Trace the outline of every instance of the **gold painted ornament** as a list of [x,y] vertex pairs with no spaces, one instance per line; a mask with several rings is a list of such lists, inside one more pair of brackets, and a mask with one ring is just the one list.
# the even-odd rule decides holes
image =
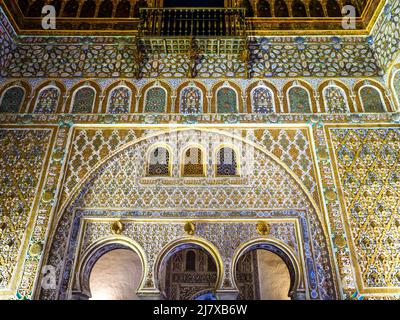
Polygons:
[[191,222],[186,222],[184,226],[184,231],[189,235],[194,235],[195,231],[195,225]]
[[43,202],[48,203],[52,201],[54,196],[53,192],[51,191],[45,191],[42,198]]
[[329,159],[328,158],[328,152],[324,149],[319,149],[317,155],[318,153],[318,157],[323,160]]
[[330,201],[334,201],[336,198],[336,193],[332,190],[327,190],[325,193],[325,195],[326,199]]
[[334,241],[335,245],[339,248],[343,248],[347,245],[345,237],[341,234],[337,234],[336,236],[335,234]]
[[259,235],[265,236],[269,234],[270,232],[270,225],[263,221],[262,222],[258,222],[256,226],[257,231]]
[[39,255],[42,251],[42,249],[43,247],[41,243],[35,243],[31,245],[29,251],[30,256],[35,257]]
[[59,162],[57,161],[61,161],[63,157],[64,153],[60,150],[58,150],[54,152],[53,155],[53,160]]
[[112,223],[110,229],[111,227],[111,232],[116,235],[120,235],[123,231],[124,230],[124,226],[122,222],[120,221],[116,221]]

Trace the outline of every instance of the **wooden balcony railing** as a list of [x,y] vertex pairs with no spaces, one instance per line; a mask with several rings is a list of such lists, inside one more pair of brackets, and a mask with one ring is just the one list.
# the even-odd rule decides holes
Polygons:
[[143,36],[168,37],[185,37],[189,36],[198,37],[241,37],[245,36],[245,8],[142,8],[140,11],[140,17],[139,34]]

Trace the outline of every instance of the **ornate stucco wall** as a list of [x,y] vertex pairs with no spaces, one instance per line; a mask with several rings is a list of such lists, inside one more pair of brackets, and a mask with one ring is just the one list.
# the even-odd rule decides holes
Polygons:
[[[256,239],[294,264],[292,275],[297,290],[310,299],[398,298],[400,293],[400,258],[399,165],[400,135],[396,100],[387,79],[398,50],[398,21],[399,0],[389,1],[372,32],[373,41],[368,37],[291,37],[251,38],[250,76],[257,79],[245,79],[245,64],[237,59],[224,56],[203,58],[197,66],[197,79],[188,79],[189,63],[185,56],[147,57],[141,65],[141,79],[134,78],[139,67],[134,63],[135,45],[132,39],[122,38],[118,44],[111,38],[61,38],[17,37],[0,11],[0,95],[11,85],[18,84],[27,89],[21,113],[0,113],[0,211],[0,298],[70,298],[74,291],[86,292],[88,269],[94,258],[114,245],[136,250],[143,262],[143,279],[138,292],[143,295],[156,295],[158,288],[156,269],[172,244],[191,241],[210,250],[217,262],[219,275],[218,289],[220,293],[235,291],[234,267],[239,251]],[[171,177],[157,179],[146,177],[146,154],[155,143],[170,145],[174,153]],[[200,143],[204,148],[207,161],[205,178],[180,178],[179,162],[181,151],[189,143]],[[226,145],[239,145],[240,177],[216,178],[214,172],[215,147]],[[146,87],[151,83],[155,77],[168,88],[168,114],[142,114]],[[205,114],[185,115],[179,113],[179,89],[194,81],[204,90]],[[276,108],[272,114],[251,114],[250,87],[262,78],[272,90]],[[216,88],[228,81],[238,90],[238,104],[242,108],[238,114],[209,113],[215,109]],[[132,89],[131,111],[126,114],[105,114],[110,88],[121,83]],[[350,112],[329,114],[324,111],[323,89],[325,84],[335,84],[344,89]],[[293,83],[308,88],[313,114],[289,113],[287,90]],[[33,114],[37,96],[45,85],[56,85],[62,93],[55,114]],[[75,90],[88,83],[97,89],[93,112],[89,114],[70,114]],[[387,112],[365,113],[357,91],[365,84],[378,88]],[[54,289],[41,285],[48,278],[42,269],[48,265],[54,268],[56,280]],[[259,234],[256,226],[261,220],[269,224],[269,234]],[[184,229],[185,223],[194,221],[194,235],[189,235]],[[117,234],[111,226],[114,221],[122,221],[124,228]]]

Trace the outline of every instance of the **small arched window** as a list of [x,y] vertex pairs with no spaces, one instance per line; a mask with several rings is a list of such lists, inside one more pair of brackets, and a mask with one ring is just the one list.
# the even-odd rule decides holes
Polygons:
[[75,92],[75,93],[73,101],[72,113],[91,113],[93,110],[93,106],[95,101],[95,97],[96,93],[94,89],[90,87],[83,87],[79,89]]
[[223,87],[217,90],[217,112],[220,113],[236,113],[238,112],[237,103],[237,94],[235,90],[231,88],[227,87]]
[[365,86],[360,89],[360,98],[363,106],[364,112],[368,112],[375,113],[385,112],[385,108],[382,99],[381,95],[378,89],[372,86]]
[[170,176],[170,154],[167,148],[159,147],[157,147],[150,151],[147,175],[150,176]]
[[183,158],[183,168],[182,172],[183,176],[204,176],[205,173],[204,168],[204,163],[202,151],[200,148],[194,147],[192,147],[187,149],[184,153]]
[[232,148],[222,147],[224,148],[220,148],[217,154],[217,166],[216,175],[219,176],[236,176],[238,173],[236,154]]
[[299,86],[294,86],[289,89],[288,93],[288,97],[290,108],[290,112],[295,113],[311,113],[310,99],[308,91],[304,88]]
[[196,255],[194,251],[190,250],[186,252],[186,260],[185,271],[195,271],[196,269]]
[[349,112],[347,102],[346,95],[343,89],[340,88],[335,86],[327,86],[323,91],[323,96],[325,105],[325,109],[327,113],[345,113]]
[[58,102],[60,97],[60,92],[58,88],[54,87],[47,87],[40,91],[40,92],[37,99],[34,111],[34,113],[41,113],[45,114],[54,113],[57,111]]
[[24,100],[25,94],[25,90],[21,87],[15,86],[7,89],[3,94],[0,100],[0,113],[18,113]]

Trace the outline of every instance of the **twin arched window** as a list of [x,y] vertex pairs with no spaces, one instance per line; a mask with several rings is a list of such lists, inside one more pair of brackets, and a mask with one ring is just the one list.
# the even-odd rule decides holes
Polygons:
[[149,176],[170,176],[171,172],[170,171],[171,166],[170,163],[170,153],[168,149],[163,147],[156,147],[150,151],[148,163],[147,174]]
[[182,175],[185,176],[204,176],[205,174],[205,163],[203,157],[203,153],[201,149],[196,147],[190,147],[184,152],[183,157],[183,162]]
[[0,113],[18,113],[24,100],[25,96],[25,90],[21,87],[17,86],[13,86],[4,91],[4,92],[0,98]]
[[227,147],[223,147],[218,150],[217,154],[216,175],[219,176],[234,176],[238,175],[236,154],[233,149]]
[[[206,163],[203,150],[195,145],[186,149],[182,154],[181,173],[182,176],[191,177],[198,177],[205,176]],[[171,168],[172,168],[170,151],[166,147],[158,146],[157,147],[150,149],[148,156],[147,176],[171,176]],[[234,150],[228,147],[221,147],[216,154],[216,170],[215,174],[222,177],[227,176],[238,176],[238,167],[237,156]]]

